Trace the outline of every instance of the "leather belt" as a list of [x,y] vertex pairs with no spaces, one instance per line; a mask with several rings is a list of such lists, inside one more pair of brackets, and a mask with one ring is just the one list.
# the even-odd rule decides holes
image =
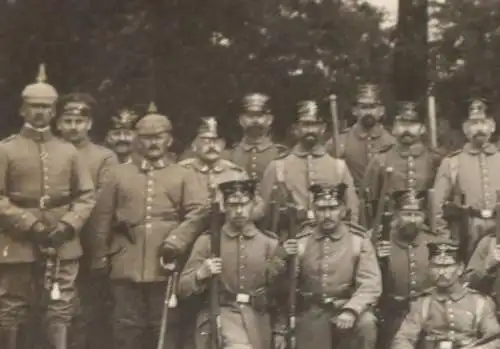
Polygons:
[[68,205],[72,203],[73,198],[69,196],[53,196],[45,195],[39,198],[14,197],[9,198],[12,203],[22,208],[28,209],[32,209],[37,208],[44,210],[45,209],[51,209],[60,207]]
[[315,294],[300,293],[300,296],[302,305],[304,306],[313,305],[317,305],[323,307],[327,306],[332,307],[338,307],[342,306],[346,302],[348,298],[340,297],[331,297]]
[[266,294],[263,292],[251,295],[252,294],[241,293],[221,292],[219,295],[219,299],[222,306],[227,305],[239,304],[242,305],[247,305],[259,310],[264,309],[268,306],[268,302]]
[[485,209],[479,209],[469,208],[469,215],[472,217],[486,219],[492,219],[496,217],[496,213],[495,210]]

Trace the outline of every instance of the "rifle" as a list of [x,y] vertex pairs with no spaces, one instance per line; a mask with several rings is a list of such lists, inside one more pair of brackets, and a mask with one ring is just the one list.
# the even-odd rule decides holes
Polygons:
[[428,215],[427,219],[429,223],[429,226],[432,232],[435,233],[437,229],[436,215],[435,204],[435,196],[434,198],[435,192],[432,188],[428,190],[427,203],[428,212],[427,215]]
[[385,211],[386,206],[386,202],[390,202],[389,193],[389,189],[391,184],[390,182],[392,175],[393,171],[393,167],[386,167],[383,174],[383,182],[382,189],[380,193],[380,200],[377,204],[377,210],[375,216],[373,220],[373,229],[375,234],[372,237],[372,241],[380,240],[380,227],[383,215]]
[[[220,280],[219,276],[213,276],[210,282],[209,296],[210,316],[210,349],[222,349],[220,309],[219,294],[219,284]],[[221,254],[221,239],[220,230],[222,226],[223,219],[220,210],[220,205],[215,198],[215,187],[212,190],[212,196],[210,208],[210,222],[209,231],[211,239],[210,241],[212,257],[220,258]]]
[[361,209],[360,214],[360,224],[366,228],[370,227],[372,216],[372,206],[370,200],[371,196],[371,192],[369,188],[364,188],[360,193],[359,197],[360,201],[360,205]]
[[[298,257],[296,256],[289,256],[287,260],[287,271],[289,283],[289,290],[287,308],[287,336],[286,340],[287,344],[287,349],[296,349],[296,319],[297,297],[298,277],[297,273],[298,263]],[[295,209],[290,205],[288,208],[288,220],[289,224],[288,231],[288,239],[295,239],[297,236],[297,229],[299,228]]]
[[430,148],[435,149],[437,149],[438,145],[437,137],[436,122],[436,106],[435,97],[433,96],[429,96],[428,99],[428,117],[429,139],[429,144]]
[[175,308],[177,305],[177,300],[175,296],[175,291],[177,287],[178,272],[175,271],[176,265],[175,263],[166,263],[162,257],[160,260],[160,264],[163,270],[169,273],[166,286],[165,291],[164,303],[162,313],[161,323],[158,341],[157,345],[157,349],[163,349],[164,347],[165,338],[167,334],[168,314],[170,308]]
[[[381,229],[379,241],[390,241],[391,239],[390,235],[391,231],[391,225],[393,218],[393,212],[391,212],[391,204],[390,200],[385,200],[384,205],[384,212],[381,219]],[[380,260],[380,264],[383,280],[383,286],[386,290],[388,285],[389,267],[389,257],[385,257]]]
[[330,114],[332,119],[332,138],[334,145],[334,158],[340,158],[342,154],[341,153],[341,146],[339,137],[340,133],[339,126],[338,112],[337,103],[337,97],[335,94],[331,94],[329,97]]

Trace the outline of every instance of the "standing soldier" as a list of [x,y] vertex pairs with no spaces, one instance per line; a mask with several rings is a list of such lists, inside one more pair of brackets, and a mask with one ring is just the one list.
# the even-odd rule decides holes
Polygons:
[[245,96],[243,100],[243,105],[244,109],[239,118],[239,122],[244,132],[243,139],[234,148],[230,149],[226,155],[227,159],[235,163],[245,169],[251,178],[259,182],[261,181],[264,171],[269,163],[286,151],[286,147],[272,142],[269,133],[274,118],[269,107],[269,97],[259,93],[253,93]]
[[[169,262],[177,258],[182,258],[203,228],[208,194],[193,171],[172,163],[167,156],[167,150],[173,141],[171,121],[165,116],[157,114],[147,114],[136,125],[136,143],[137,153],[132,154],[132,162],[115,166],[111,172],[110,180],[105,183],[95,210],[91,224],[94,232],[93,253],[93,268],[96,273],[108,273],[110,268],[111,285],[115,303],[113,315],[114,339],[115,348],[128,349],[152,348],[158,338],[160,328],[167,276],[160,266],[159,256],[165,255],[165,261]],[[180,338],[184,326],[179,309],[175,308],[170,312],[165,349],[181,348]],[[152,333],[145,333],[148,328]]]
[[[271,326],[268,310],[269,303],[268,290],[274,279],[267,269],[278,246],[278,241],[272,233],[262,232],[253,224],[252,213],[255,203],[255,182],[250,180],[224,182],[219,186],[223,194],[226,220],[221,230],[220,243],[221,257],[215,257],[211,251],[211,234],[204,234],[196,241],[193,250],[179,281],[179,292],[181,296],[207,295],[210,278],[218,275],[220,283],[219,291],[221,330],[222,349],[236,348],[247,349],[270,349]],[[212,315],[206,308],[198,314],[196,336],[196,349],[209,349],[209,319]]]
[[[220,183],[232,180],[237,180],[248,179],[248,175],[243,168],[228,160],[221,159],[221,154],[225,146],[225,141],[218,135],[217,122],[215,118],[211,117],[202,118],[202,122],[198,130],[198,134],[193,143],[193,157],[180,161],[179,165],[190,169],[199,174],[200,180],[205,186],[209,192],[217,188]],[[218,201],[222,204],[222,200]]]
[[380,307],[381,325],[379,329],[380,349],[389,349],[393,338],[409,310],[410,303],[432,285],[428,277],[428,251],[427,244],[436,240],[436,233],[430,231],[424,223],[425,219],[425,210],[423,206],[425,196],[425,192],[416,192],[412,190],[394,192],[393,197],[395,204],[395,212],[389,228],[389,241],[379,240],[376,245],[377,255],[381,264],[384,284],[384,293],[381,299]]
[[[77,280],[80,305],[72,325],[71,344],[72,349],[84,349],[88,348],[107,349],[111,340],[109,336],[111,331],[110,320],[107,316],[111,310],[110,305],[111,300],[107,291],[107,280],[98,280],[90,277],[89,270],[90,265],[89,254],[89,239],[93,233],[86,225],[82,230],[81,241],[84,253]],[[78,149],[82,158],[87,164],[98,195],[110,171],[111,167],[118,164],[117,157],[111,150],[93,143],[90,139],[88,134],[92,126],[93,112],[96,102],[90,95],[79,93],[72,93],[60,98],[58,104],[60,108],[57,119],[57,128],[63,139],[71,143]]]
[[380,149],[385,149],[394,144],[396,139],[385,129],[382,123],[385,113],[385,109],[381,102],[379,95],[379,89],[376,85],[370,84],[365,84],[359,87],[356,104],[353,109],[353,115],[358,119],[355,125],[341,133],[339,141],[340,149],[335,149],[336,142],[329,140],[326,147],[330,155],[339,157],[345,159],[347,165],[352,175],[357,189],[361,186],[366,168],[373,155],[377,153]]
[[347,205],[350,211],[351,220],[356,223],[358,219],[358,200],[350,171],[343,160],[332,158],[326,151],[320,141],[325,131],[326,126],[324,121],[319,118],[317,104],[313,101],[301,101],[299,105],[299,115],[296,130],[298,138],[298,143],[291,151],[289,155],[283,156],[271,162],[264,173],[261,185],[261,194],[266,205],[270,204],[273,190],[277,188],[286,193],[290,193],[293,198],[293,202],[299,213],[299,224],[314,219],[314,214],[312,204],[312,196],[308,189],[312,185],[317,183],[324,184],[335,184],[344,183],[348,186],[347,191]]
[[129,109],[122,109],[118,115],[111,118],[113,124],[107,135],[106,140],[107,145],[116,153],[120,163],[124,163],[131,162],[132,145],[135,136],[134,125],[138,118],[138,115],[133,111]]
[[315,185],[310,188],[312,193],[317,226],[309,230],[304,230],[298,239],[288,239],[283,245],[287,255],[297,255],[299,268],[298,283],[300,309],[297,324],[297,349],[311,348],[346,348],[371,349],[375,348],[377,333],[376,320],[371,308],[377,304],[382,291],[380,271],[372,244],[363,228],[344,221],[346,213],[345,196],[346,185],[342,183],[336,186],[327,186]]
[[[50,129],[50,123],[55,113],[55,103],[58,96],[56,90],[46,82],[45,70],[42,64],[36,83],[27,86],[22,93],[23,102],[21,113],[25,121],[20,133],[0,143],[0,223],[2,230],[0,237],[0,260],[2,271],[0,275],[0,348],[17,349],[16,338],[26,338],[26,333],[19,332],[30,310],[31,296],[44,299],[38,302],[43,309],[43,325],[48,347],[52,349],[67,349],[67,331],[74,314],[75,285],[82,249],[77,235],[89,216],[95,204],[94,191],[88,168],[78,155],[74,146],[53,136]],[[34,273],[34,265],[43,266],[45,273]],[[33,284],[45,287],[32,294]]]
[[[397,140],[397,144],[388,146],[373,157],[368,166],[365,174],[364,183],[364,187],[370,192],[370,196],[369,200],[374,204],[376,212],[378,209],[378,198],[396,191],[412,188],[418,191],[425,191],[432,186],[435,176],[436,170],[439,165],[440,157],[436,152],[423,143],[423,139],[426,127],[419,119],[416,110],[416,105],[411,102],[403,102],[394,123],[393,133]],[[384,185],[384,173],[388,167],[392,168],[391,182]],[[382,193],[384,186],[386,192]]]
[[491,341],[480,346],[471,346],[475,340],[497,334],[500,330],[500,326],[495,316],[495,307],[491,299],[465,287],[460,282],[460,276],[464,268],[463,264],[459,259],[459,250],[458,245],[450,241],[428,244],[429,252],[430,276],[436,289],[423,296],[413,303],[409,312],[396,335],[391,348],[396,349],[405,349],[462,348],[466,346],[472,348],[490,349],[499,348],[499,340]]
[[452,153],[444,159],[439,169],[434,185],[437,214],[436,215],[441,224],[445,224],[444,219],[449,217],[443,217],[442,206],[448,201],[453,201],[455,195],[464,195],[465,205],[470,209],[461,213],[470,215],[468,232],[461,242],[467,245],[467,256],[470,256],[478,240],[492,230],[495,224],[494,209],[496,201],[496,191],[500,189],[500,176],[495,175],[500,167],[500,154],[496,146],[489,142],[496,126],[495,121],[486,115],[486,104],[482,101],[476,100],[471,102],[468,119],[464,122],[463,129],[468,141],[461,150]]

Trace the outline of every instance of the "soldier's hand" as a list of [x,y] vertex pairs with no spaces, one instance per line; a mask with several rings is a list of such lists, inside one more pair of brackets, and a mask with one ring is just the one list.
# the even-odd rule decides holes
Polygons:
[[283,244],[283,247],[287,255],[291,256],[299,254],[298,253],[298,240],[294,239],[288,239],[290,240],[286,240]]
[[280,334],[275,336],[275,344],[274,349],[286,349],[286,339],[284,335]]
[[353,312],[349,311],[343,311],[335,320],[335,325],[336,325],[338,329],[343,329],[345,330],[353,328],[354,325],[356,320],[356,316]]
[[221,273],[222,269],[222,262],[221,258],[209,258],[204,261],[202,265],[198,270],[196,275],[199,280],[202,280],[207,279],[213,276],[213,275],[217,275]]
[[73,227],[66,223],[59,222],[56,227],[49,233],[47,241],[47,245],[51,247],[58,248],[67,242],[74,238],[75,234]]
[[37,244],[42,244],[46,242],[49,234],[49,230],[47,226],[42,222],[38,221],[33,224],[33,225],[30,230],[29,235],[30,233],[30,239]]
[[378,258],[385,258],[390,256],[391,252],[391,243],[388,241],[378,241],[376,244],[376,250]]

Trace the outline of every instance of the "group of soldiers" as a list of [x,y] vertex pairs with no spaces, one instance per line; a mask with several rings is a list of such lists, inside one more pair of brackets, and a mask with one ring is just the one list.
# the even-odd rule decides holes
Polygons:
[[41,67],[36,81],[23,89],[20,113],[25,122],[20,132],[0,141],[0,348],[95,349],[189,349],[303,349],[307,348],[422,349],[500,348],[500,327],[497,316],[500,251],[497,198],[500,182],[494,171],[500,168],[500,152],[490,140],[496,126],[483,101],[474,99],[462,128],[468,140],[463,148],[445,155],[427,143],[429,130],[419,117],[415,103],[403,102],[390,132],[383,127],[385,111],[375,84],[361,85],[352,112],[357,122],[325,142],[326,123],[314,100],[300,101],[292,130],[297,142],[291,149],[273,142],[270,136],[273,119],[268,97],[257,92],[245,96],[239,121],[244,133],[242,141],[228,150],[214,117],[203,117],[192,145],[179,158],[169,151],[174,135],[172,122],[152,105],[143,117],[128,109],[112,118],[113,126],[106,136],[106,147],[93,143],[89,137],[96,101],[88,94],[72,93],[60,97]]

